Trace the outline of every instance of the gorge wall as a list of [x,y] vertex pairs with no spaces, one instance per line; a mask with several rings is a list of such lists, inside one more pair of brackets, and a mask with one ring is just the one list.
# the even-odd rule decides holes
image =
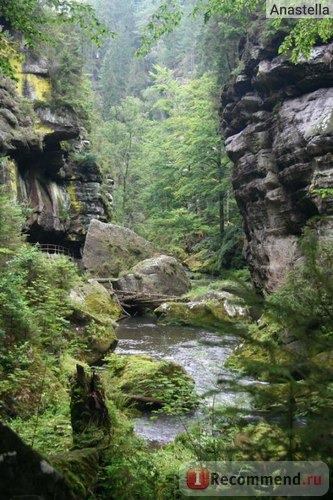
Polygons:
[[242,47],[240,72],[224,90],[222,97],[222,128],[226,141],[226,152],[234,163],[233,184],[237,201],[244,221],[245,237],[245,254],[255,285],[268,292],[275,290],[282,284],[285,274],[300,257],[299,239],[306,224],[312,219],[311,225],[319,237],[333,237],[333,196],[322,197],[319,190],[333,187],[333,44],[314,47],[308,60],[295,65],[287,57],[278,55],[278,48],[281,42],[281,33],[268,40],[263,36],[264,25],[259,23]]
[[49,77],[47,62],[42,59],[35,60],[27,53],[23,62],[20,55],[14,63],[16,82],[0,76],[0,183],[6,185],[27,210],[28,218],[28,241],[62,245],[69,249],[78,258],[90,220],[96,218],[105,221],[108,208],[101,186],[102,178],[99,168],[89,150],[89,143],[73,109],[69,105],[55,106],[51,101],[52,88]]

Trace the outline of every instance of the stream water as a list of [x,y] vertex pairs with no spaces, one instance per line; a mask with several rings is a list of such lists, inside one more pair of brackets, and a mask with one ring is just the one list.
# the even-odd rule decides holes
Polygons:
[[[195,380],[197,393],[203,396],[206,405],[212,404],[213,396],[204,395],[209,391],[219,390],[218,394],[214,396],[214,400],[223,404],[235,404],[235,393],[224,391],[217,383],[218,379],[228,379],[231,374],[223,365],[236,344],[236,340],[233,336],[226,334],[221,335],[205,329],[179,326],[167,326],[159,325],[150,317],[127,318],[120,322],[116,332],[119,342],[116,352],[123,354],[148,354],[157,359],[165,359],[173,361],[183,366],[187,372]],[[135,418],[135,427],[136,433],[148,441],[154,443],[164,443],[172,441],[177,434],[184,432],[186,427],[200,417],[200,413],[196,412],[190,416],[180,418],[171,416],[160,416],[156,419],[151,419],[149,414],[144,414],[139,418]]]

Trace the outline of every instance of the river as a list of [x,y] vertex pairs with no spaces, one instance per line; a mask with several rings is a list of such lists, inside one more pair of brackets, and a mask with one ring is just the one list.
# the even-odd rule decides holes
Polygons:
[[[116,352],[122,354],[148,354],[157,359],[165,359],[173,361],[183,366],[187,372],[195,381],[197,394],[202,395],[205,405],[211,405],[214,401],[226,405],[235,404],[235,398],[240,396],[222,389],[221,385],[216,382],[220,379],[228,379],[232,375],[223,365],[237,343],[233,336],[226,334],[221,335],[203,328],[194,328],[182,326],[169,326],[159,325],[151,317],[136,317],[126,319],[120,322],[116,332],[119,340]],[[177,434],[184,432],[190,424],[201,418],[200,410],[188,416],[180,418],[178,417],[161,415],[156,419],[151,419],[149,414],[144,414],[139,418],[135,418],[134,423],[136,433],[149,442],[162,444],[172,441]],[[210,393],[215,390],[219,392],[214,396]]]

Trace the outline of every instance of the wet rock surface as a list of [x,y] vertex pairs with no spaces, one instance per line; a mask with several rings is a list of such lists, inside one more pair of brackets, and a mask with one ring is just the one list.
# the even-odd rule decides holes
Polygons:
[[226,150],[234,164],[233,181],[236,197],[243,218],[246,238],[245,253],[255,284],[260,288],[270,292],[278,288],[283,282],[284,276],[294,262],[301,258],[299,239],[305,226],[311,218],[317,217],[311,225],[320,238],[333,234],[333,196],[321,197],[319,190],[333,186],[332,154],[333,148],[333,69],[332,61],[333,44],[315,47],[308,61],[304,60],[295,65],[285,57],[277,54],[280,38],[266,40],[258,33],[249,36],[243,50],[242,58],[244,69],[225,89],[222,98],[222,126],[226,139]]

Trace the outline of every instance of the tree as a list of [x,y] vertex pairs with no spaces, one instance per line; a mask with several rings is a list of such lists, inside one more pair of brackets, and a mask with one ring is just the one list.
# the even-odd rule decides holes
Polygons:
[[23,38],[25,43],[29,46],[33,46],[42,41],[52,42],[52,38],[48,36],[48,26],[54,23],[66,23],[79,25],[81,29],[90,39],[99,44],[102,36],[106,34],[106,28],[96,17],[92,8],[89,4],[78,1],[64,0],[2,0],[0,7],[0,52],[1,58],[0,69],[5,75],[13,77],[13,73],[10,61],[15,45],[14,33],[19,33]]
[[[333,35],[333,19],[311,19],[299,19],[294,26],[283,23],[289,32],[279,50],[281,54],[292,50],[292,58],[295,63],[300,56],[308,57],[311,49],[318,40],[325,43],[331,39]],[[162,36],[166,33],[172,32],[174,28],[179,25],[184,15],[184,3],[180,0],[169,1],[163,1],[154,13],[143,31],[142,42],[141,47],[138,52],[141,55],[148,53],[154,43]],[[247,24],[251,18],[252,14],[263,12],[266,3],[262,0],[209,0],[205,2],[198,0],[192,11],[192,15],[203,14],[206,22],[213,16],[219,15],[232,20],[237,20],[243,23]],[[271,23],[273,27],[278,28],[282,25],[280,18]]]
[[112,177],[115,181],[116,188],[115,193],[116,200],[115,204],[116,208],[115,215],[117,222],[132,227],[135,220],[135,215],[138,211],[138,198],[140,194],[138,191],[138,181],[140,177],[140,173],[138,169],[138,160],[142,155],[142,138],[145,131],[146,121],[143,102],[139,99],[132,96],[127,96],[118,106],[114,106],[108,111],[109,118],[107,122],[102,122],[94,134],[94,146],[104,160],[102,166],[104,173]]
[[332,427],[333,411],[331,402],[333,391],[333,278],[332,272],[333,252],[329,241],[318,241],[311,228],[307,228],[302,242],[303,262],[296,264],[288,276],[285,285],[266,299],[263,305],[264,313],[258,324],[252,324],[242,339],[242,344],[229,361],[229,365],[241,370],[242,374],[265,383],[252,382],[245,390],[251,395],[252,409],[258,412],[263,423],[270,434],[270,440],[266,439],[257,424],[243,423],[242,433],[245,445],[243,451],[253,457],[255,454],[263,459],[302,460],[323,460],[332,466]]
[[[204,74],[202,77],[184,82],[178,80],[172,70],[156,65],[152,77],[155,83],[145,92],[146,101],[149,106],[151,120],[144,138],[144,151],[141,170],[143,176],[141,202],[146,218],[142,228],[151,238],[154,233],[156,239],[167,245],[174,245],[189,253],[204,248],[217,252],[225,235],[226,228],[239,223],[235,206],[231,209],[230,165],[224,153],[224,148],[218,129],[218,112],[217,103],[218,89],[214,75]],[[150,224],[153,229],[150,235]]]

